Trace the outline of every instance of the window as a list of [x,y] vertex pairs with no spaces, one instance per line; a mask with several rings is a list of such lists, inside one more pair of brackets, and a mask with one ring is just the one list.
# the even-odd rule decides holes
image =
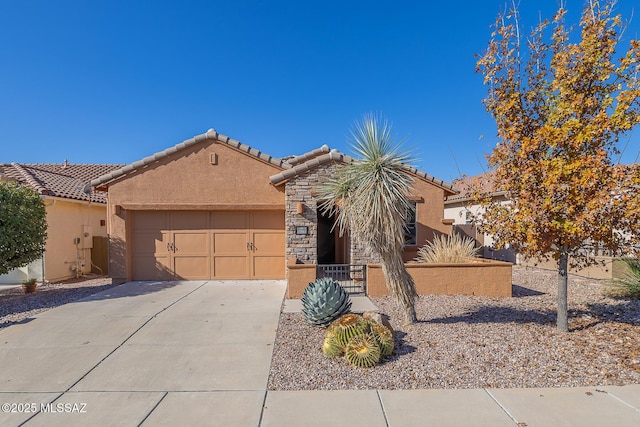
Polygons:
[[416,215],[417,206],[415,202],[410,202],[412,207],[409,213],[407,223],[405,227],[405,246],[413,246],[417,245],[417,213]]

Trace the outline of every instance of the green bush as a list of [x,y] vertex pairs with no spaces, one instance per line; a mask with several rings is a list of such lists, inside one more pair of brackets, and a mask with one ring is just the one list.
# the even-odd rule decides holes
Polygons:
[[474,239],[466,238],[454,233],[450,236],[446,235],[436,236],[435,239],[419,249],[416,261],[422,263],[462,263],[469,262],[470,258],[474,258],[477,254],[478,250],[475,246]]
[[640,298],[640,259],[636,258],[622,258],[621,260],[627,265],[627,271],[623,278],[614,279],[614,285],[608,292],[609,296],[620,297]]
[[39,194],[27,187],[11,181],[7,182],[0,181],[0,274],[4,274],[15,268],[21,267],[41,257],[45,246],[47,224],[45,205]]

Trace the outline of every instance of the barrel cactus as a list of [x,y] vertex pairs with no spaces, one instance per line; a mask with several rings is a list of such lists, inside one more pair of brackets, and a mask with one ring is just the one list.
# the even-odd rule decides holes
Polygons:
[[345,349],[345,356],[349,363],[355,366],[363,368],[371,367],[376,365],[380,359],[381,355],[380,348],[375,338],[369,334],[362,334],[351,338]]
[[311,324],[319,326],[326,326],[339,317],[349,312],[351,308],[351,301],[348,295],[338,282],[330,278],[320,278],[308,285],[303,293],[301,301],[303,306],[302,311],[306,321]]
[[375,323],[371,325],[371,334],[375,339],[379,345],[381,353],[381,357],[386,357],[391,355],[394,349],[394,340],[392,332],[386,326],[379,324]]
[[346,314],[333,322],[331,326],[335,328],[335,338],[337,343],[344,348],[345,348],[350,340],[355,336],[369,332],[369,326],[366,320],[356,314]]
[[322,350],[324,354],[328,357],[336,357],[340,356],[344,354],[344,347],[339,344],[336,339],[336,326],[332,326],[328,328],[326,336],[323,345]]

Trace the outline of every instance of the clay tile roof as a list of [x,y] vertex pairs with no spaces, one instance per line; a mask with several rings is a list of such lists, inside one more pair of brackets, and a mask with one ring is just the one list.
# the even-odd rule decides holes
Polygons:
[[298,156],[293,156],[286,159],[286,164],[293,166],[302,163],[319,156],[330,152],[329,148],[326,144],[321,147]]
[[[270,180],[273,185],[279,185],[290,179],[331,161],[335,161],[348,164],[354,162],[353,158],[334,149],[330,149],[325,144],[318,149],[289,159],[286,161],[291,166],[279,173],[271,176]],[[454,195],[457,191],[453,185],[413,167],[406,165],[405,168],[408,172],[424,180],[432,183],[444,189]]]
[[224,143],[236,149],[244,152],[261,160],[274,165],[283,169],[291,166],[282,159],[276,158],[251,147],[229,137],[218,133],[215,129],[210,129],[205,133],[186,140],[181,143],[140,160],[105,174],[94,179],[88,184],[92,187],[97,187],[127,174],[135,170],[173,154],[195,144],[208,140],[215,140],[221,143]]
[[12,179],[30,187],[39,194],[63,198],[101,203],[106,203],[106,193],[99,191],[85,191],[85,187],[89,181],[108,172],[122,167],[122,164],[21,164],[14,163],[0,165],[3,175],[8,179]]
[[446,197],[445,204],[449,204],[459,202],[468,201],[472,200],[474,191],[475,192],[490,194],[497,196],[505,194],[505,191],[496,190],[494,187],[495,171],[492,171],[473,176],[467,176],[453,180],[453,185],[459,190],[458,194]]

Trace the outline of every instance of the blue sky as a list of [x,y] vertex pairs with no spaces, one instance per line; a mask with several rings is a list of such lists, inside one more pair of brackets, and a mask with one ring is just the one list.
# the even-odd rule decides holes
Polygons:
[[[306,152],[325,144],[349,153],[347,138],[353,122],[369,112],[381,113],[393,123],[395,136],[416,151],[418,167],[442,179],[453,180],[460,172],[471,175],[484,171],[486,155],[495,144],[495,124],[480,102],[487,93],[481,76],[474,73],[476,53],[483,53],[490,35],[490,25],[506,2],[502,0],[464,1],[268,1],[126,1],[114,0],[0,1],[0,145],[0,162],[45,163],[131,163],[212,128],[276,157]],[[520,0],[523,24],[528,28],[541,16],[551,17],[557,6],[556,0]],[[635,161],[640,151],[640,129],[622,140],[626,148],[623,163]],[[640,17],[636,16],[624,36],[626,41],[640,37]],[[583,1],[566,0],[571,22],[576,22]],[[635,0],[619,0],[616,11],[630,18]]]

